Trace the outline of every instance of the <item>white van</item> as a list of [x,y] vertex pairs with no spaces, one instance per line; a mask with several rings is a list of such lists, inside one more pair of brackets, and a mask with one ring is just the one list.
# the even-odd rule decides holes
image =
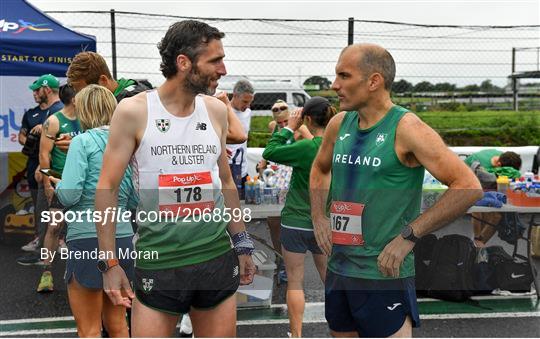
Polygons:
[[[260,81],[262,80],[254,81],[247,79],[245,79],[251,82],[255,90],[254,99],[251,105],[253,116],[272,116],[271,108],[276,101],[280,99],[286,102],[290,108],[303,107],[305,103],[310,97],[302,88],[288,81]],[[218,88],[218,91],[226,91],[231,98],[234,85],[239,78],[225,77],[224,80],[220,80]]]

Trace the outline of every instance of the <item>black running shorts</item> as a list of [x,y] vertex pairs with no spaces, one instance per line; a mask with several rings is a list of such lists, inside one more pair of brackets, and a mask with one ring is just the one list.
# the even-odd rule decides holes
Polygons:
[[232,250],[207,262],[177,268],[158,270],[148,270],[135,267],[134,287],[137,299],[146,306],[162,312],[176,315],[188,313],[192,307],[196,309],[209,309],[216,306],[235,293],[239,286],[240,279],[238,255]]

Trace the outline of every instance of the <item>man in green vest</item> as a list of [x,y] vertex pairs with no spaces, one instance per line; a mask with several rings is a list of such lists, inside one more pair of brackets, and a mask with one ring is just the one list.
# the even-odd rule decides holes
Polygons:
[[[66,161],[67,153],[59,149],[54,144],[55,141],[67,137],[72,138],[82,132],[80,123],[76,116],[74,103],[75,93],[70,86],[64,85],[59,88],[59,97],[64,105],[63,109],[49,116],[43,125],[43,133],[41,134],[39,160],[41,169],[50,169],[60,174],[62,174]],[[59,245],[59,239],[64,223],[56,224],[52,223],[48,225],[43,242],[43,248],[47,249],[50,254],[55,251]],[[53,292],[53,278],[51,272],[51,268],[53,261],[50,256],[46,256],[43,260],[43,271],[38,285],[37,292]],[[41,177],[46,198],[50,210],[62,211],[63,207],[54,196],[54,188],[48,176],[42,175]],[[63,246],[64,248],[66,243],[62,240]]]
[[[332,335],[337,337],[364,336],[385,337],[389,336],[408,337],[412,336],[412,327],[420,325],[414,283],[414,260],[412,249],[419,238],[440,228],[464,213],[482,196],[481,186],[472,172],[444,143],[440,136],[413,113],[391,102],[390,92],[395,74],[395,63],[389,52],[378,45],[360,44],[346,47],[342,52],[336,66],[336,78],[331,88],[337,92],[342,112],[335,116],[328,125],[318,155],[313,164],[310,179],[310,193],[314,230],[318,245],[329,258],[325,290],[325,313]],[[420,208],[424,168],[450,188],[434,206],[420,215]],[[328,195],[331,199],[330,218],[324,213]]]

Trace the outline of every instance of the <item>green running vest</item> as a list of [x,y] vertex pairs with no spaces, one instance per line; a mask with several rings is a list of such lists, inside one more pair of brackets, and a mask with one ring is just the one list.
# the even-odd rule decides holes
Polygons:
[[[59,130],[55,137],[58,138],[62,134],[68,134],[72,138],[76,136],[82,132],[79,120],[75,119],[72,120],[68,118],[60,111],[53,114],[58,119],[59,123]],[[64,168],[67,156],[67,153],[61,150],[54,146],[51,152],[51,168],[59,173],[62,173]]]
[[[420,212],[422,188],[424,170],[422,166],[411,168],[405,166],[400,162],[394,149],[396,129],[400,120],[408,110],[396,105],[375,125],[367,129],[359,129],[359,116],[357,112],[347,112],[341,124],[334,148],[332,160],[332,185],[331,195],[332,201],[344,201],[364,204],[362,223],[363,245],[342,245],[334,244],[328,267],[334,273],[346,276],[367,279],[394,279],[382,275],[377,266],[377,258],[387,244],[401,232],[402,228],[416,219]],[[414,258],[411,252],[406,257],[400,269],[400,278],[414,276]]]

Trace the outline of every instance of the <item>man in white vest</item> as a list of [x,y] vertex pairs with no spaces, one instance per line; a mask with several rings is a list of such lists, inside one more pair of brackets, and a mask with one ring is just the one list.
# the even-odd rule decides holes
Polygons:
[[[227,121],[227,108],[220,100],[211,96],[216,90],[220,77],[226,74],[222,39],[225,35],[217,29],[199,21],[187,20],[172,24],[158,46],[162,58],[161,70],[166,80],[159,88],[123,100],[116,109],[111,122],[109,140],[104,154],[102,170],[97,187],[95,211],[105,216],[108,209],[117,205],[117,192],[126,168],[130,162],[134,173],[134,182],[139,194],[139,212],[137,251],[135,275],[133,292],[123,269],[117,264],[114,221],[108,219],[96,225],[101,253],[113,253],[116,257],[98,260],[98,268],[103,274],[103,288],[114,304],[132,308],[132,336],[137,337],[168,337],[174,333],[180,315],[189,313],[193,326],[194,335],[198,337],[236,337],[236,301],[234,295],[239,285],[252,283],[255,267],[251,257],[254,247],[245,229],[244,218],[237,218],[240,205],[236,188],[230,172],[226,153]],[[152,212],[159,216],[159,220],[141,219]],[[143,254],[156,251],[158,256],[150,257]]]

